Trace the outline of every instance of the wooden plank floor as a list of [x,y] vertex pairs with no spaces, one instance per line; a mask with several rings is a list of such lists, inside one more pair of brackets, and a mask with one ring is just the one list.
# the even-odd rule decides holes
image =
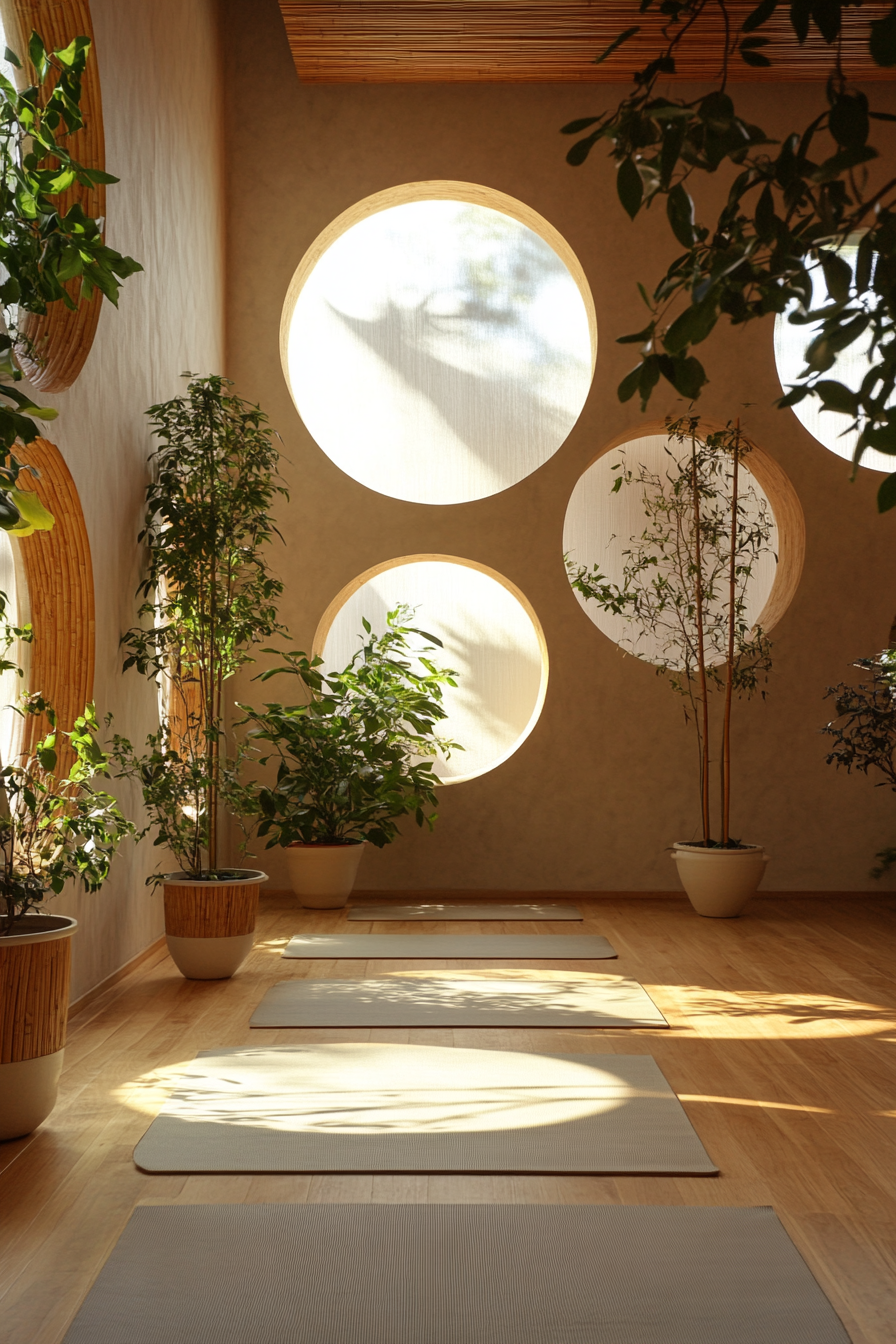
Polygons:
[[[136,1204],[287,1201],[530,1202],[722,1205],[773,1204],[857,1344],[893,1344],[896,1331],[896,1001],[892,977],[894,900],[890,897],[758,897],[740,921],[715,921],[696,918],[683,898],[607,897],[583,903],[583,924],[346,924],[343,912],[304,913],[283,898],[266,898],[253,956],[230,982],[186,982],[161,951],[87,1007],[71,1024],[59,1107],[35,1135],[0,1146],[0,1336],[6,1344],[57,1344]],[[131,1154],[177,1072],[202,1047],[329,1040],[386,1040],[496,1049],[654,1054],[722,1173],[720,1179],[455,1176],[148,1176],[135,1170]],[[460,963],[282,961],[279,952],[294,932],[362,931],[423,933],[573,932],[607,935],[620,954],[617,962],[554,963],[554,967],[640,978],[669,1020],[669,1031],[422,1030],[249,1031],[248,1018],[268,986],[283,978],[350,978]]]

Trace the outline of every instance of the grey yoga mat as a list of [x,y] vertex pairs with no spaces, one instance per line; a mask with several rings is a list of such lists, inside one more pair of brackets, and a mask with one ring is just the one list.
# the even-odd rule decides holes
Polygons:
[[465,1172],[710,1175],[718,1173],[674,1094],[651,1056],[565,1055],[369,1043],[232,1048],[201,1052],[134,1151],[138,1167],[149,1172]]
[[282,955],[288,958],[317,959],[394,959],[583,960],[616,958],[616,952],[604,937],[592,935],[448,935],[430,933],[426,934],[340,934],[296,935],[288,943]]
[[607,1028],[668,1027],[665,1018],[637,980],[575,971],[488,970],[399,972],[381,978],[350,981],[295,979],[278,983],[268,990],[252,1017],[249,1025],[256,1028],[427,1026],[456,1027]]
[[404,905],[390,904],[354,906],[348,910],[347,918],[351,921],[540,921],[553,921],[582,920],[582,913],[572,905],[559,903],[504,904],[490,902],[477,904],[470,903],[456,904],[422,903]]
[[849,1344],[848,1334],[771,1208],[634,1207],[571,1205],[402,1205],[372,1204],[244,1204],[137,1207],[64,1339],[69,1344],[482,1344],[787,1344]]

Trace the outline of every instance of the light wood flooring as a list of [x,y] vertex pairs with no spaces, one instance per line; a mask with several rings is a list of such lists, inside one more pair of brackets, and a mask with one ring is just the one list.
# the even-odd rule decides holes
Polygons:
[[[605,897],[580,903],[587,916],[582,924],[346,924],[343,912],[304,913],[284,897],[264,900],[255,950],[243,970],[229,982],[186,982],[161,951],[90,1004],[71,1023],[59,1107],[39,1131],[25,1139],[0,1145],[0,1336],[5,1344],[57,1344],[136,1204],[242,1202],[533,1202],[774,1206],[857,1344],[893,1344],[896,1334],[896,1001],[893,982],[893,897],[757,897],[741,920],[718,921],[696,918],[683,898]],[[135,1170],[131,1154],[179,1067],[203,1047],[365,1039],[482,1048],[653,1054],[722,1173],[719,1179],[454,1176],[147,1176]],[[517,932],[600,933],[619,951],[618,962],[553,963],[554,967],[639,978],[670,1021],[669,1031],[419,1030],[249,1031],[249,1016],[269,985],[291,977],[352,978],[450,963],[283,961],[279,956],[286,939],[298,931],[475,933]],[[500,898],[526,900],[526,893],[500,893]]]

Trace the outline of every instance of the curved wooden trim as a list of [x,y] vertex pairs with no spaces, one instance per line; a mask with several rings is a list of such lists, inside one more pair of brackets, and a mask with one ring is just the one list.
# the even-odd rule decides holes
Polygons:
[[446,180],[432,180],[408,183],[386,189],[360,200],[339,215],[321,232],[301,259],[288,288],[282,311],[280,329],[280,355],[285,379],[292,394],[289,374],[288,341],[292,316],[301,291],[319,260],[338,238],[364,219],[398,205],[427,200],[456,200],[496,210],[520,222],[541,237],[559,257],[576,282],[586,309],[591,345],[591,377],[595,372],[598,339],[595,306],[585,271],[575,253],[560,232],[538,212],[513,197],[490,187],[471,183]]
[[[37,490],[43,503],[55,517],[54,528],[18,539],[19,552],[24,570],[34,632],[28,690],[44,694],[55,706],[61,728],[68,729],[92,697],[95,665],[95,604],[91,555],[85,520],[73,478],[57,446],[41,438],[28,445],[28,461],[42,473],[37,483],[24,471],[19,479],[19,488]],[[32,747],[46,729],[41,720],[30,718],[26,720],[24,749]],[[63,747],[60,765],[66,769],[67,755]]]
[[[764,632],[769,633],[785,614],[799,586],[805,559],[806,535],[804,514],[795,488],[779,463],[764,450],[746,433],[742,432],[744,440],[751,446],[747,467],[767,496],[776,522],[778,534],[778,560],[771,591],[756,623]],[[667,434],[665,423],[653,420],[619,434],[593,456],[579,477],[607,453],[644,437]],[[722,422],[701,415],[701,425],[707,432],[717,432],[726,428]]]
[[[102,296],[96,290],[90,300],[81,301],[73,312],[57,301],[45,315],[26,314],[20,328],[33,344],[40,360],[17,355],[18,363],[34,387],[44,392],[57,392],[69,388],[79,376],[92,346],[100,315]],[[15,26],[20,55],[25,59],[30,31],[37,31],[49,49],[68,45],[75,36],[88,36],[94,44],[94,33],[88,0],[3,0],[4,21]],[[81,107],[85,124],[67,143],[73,156],[87,167],[105,170],[105,153],[100,82],[95,48],[93,44],[82,84]],[[78,201],[92,217],[105,217],[105,185],[99,184],[89,189],[76,186],[58,198],[61,214]],[[77,301],[81,281],[77,278],[66,285],[67,292]]]
[[540,652],[542,669],[538,695],[530,717],[524,729],[510,748],[490,764],[487,771],[453,777],[439,782],[444,786],[464,783],[498,767],[513,755],[533,731],[544,706],[549,676],[549,657],[547,643],[543,628],[536,612],[530,601],[518,586],[499,572],[482,563],[458,556],[430,553],[419,553],[388,560],[369,568],[346,584],[328,605],[319,622],[312,641],[312,656],[322,656],[326,640],[338,613],[349,599],[369,580],[389,570],[412,563],[436,562],[460,565],[480,572],[504,587],[519,603],[529,618],[535,631]]

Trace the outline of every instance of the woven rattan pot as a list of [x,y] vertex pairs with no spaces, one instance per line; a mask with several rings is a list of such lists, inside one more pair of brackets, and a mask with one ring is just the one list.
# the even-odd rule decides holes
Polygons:
[[164,882],[165,920],[166,941],[172,959],[185,978],[203,980],[228,978],[236,972],[249,954],[253,946],[260,885],[267,880],[266,874],[256,870],[231,870],[223,878],[202,880],[185,873],[170,874]]
[[64,1053],[69,1003],[71,967],[71,938],[77,928],[77,921],[67,917],[28,913],[17,922],[13,934],[0,936],[0,1141],[25,1136],[43,1122],[55,1106]]

